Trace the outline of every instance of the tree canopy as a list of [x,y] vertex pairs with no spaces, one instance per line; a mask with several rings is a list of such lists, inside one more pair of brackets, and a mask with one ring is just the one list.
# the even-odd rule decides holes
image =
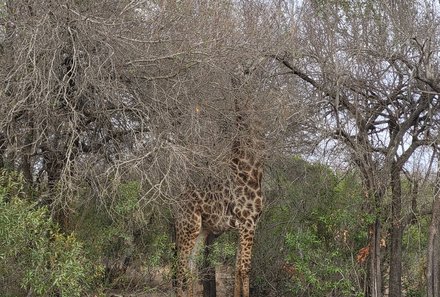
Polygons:
[[[136,217],[147,226],[155,218],[164,217],[186,187],[210,175],[222,176],[227,174],[234,141],[261,139],[260,153],[267,156],[267,196],[274,194],[285,197],[281,202],[272,196],[268,211],[270,220],[296,214],[290,206],[302,206],[295,198],[313,195],[304,210],[304,220],[319,220],[337,210],[316,208],[316,197],[337,197],[348,207],[337,190],[348,175],[362,190],[356,194],[357,215],[361,209],[369,219],[363,220],[365,250],[368,254],[368,267],[364,267],[365,279],[356,278],[365,296],[379,297],[388,287],[391,297],[402,296],[402,268],[405,264],[404,240],[416,220],[428,214],[432,215],[427,251],[427,291],[430,297],[438,295],[440,257],[434,247],[440,245],[436,233],[439,229],[438,159],[440,140],[440,3],[432,1],[368,1],[354,0],[260,1],[70,0],[54,1],[0,0],[0,170],[17,171],[23,175],[25,191],[37,207],[48,207],[52,217],[65,232],[74,231],[75,214],[91,206],[107,211],[109,218]],[[329,244],[335,223],[327,234],[317,223],[279,230],[324,236],[321,244]],[[306,182],[312,185],[296,192],[290,188],[304,186],[288,177],[302,177],[290,167],[280,180],[280,171],[292,162],[310,174]],[[296,159],[299,155],[306,162],[324,164],[326,169],[317,173]],[[239,129],[236,118],[246,118],[247,130]],[[304,238],[292,237],[290,244],[305,245]],[[385,251],[382,242],[384,236],[390,242]],[[278,209],[277,203],[287,203],[288,207]],[[389,275],[384,276],[385,266],[390,268]],[[363,248],[356,242],[351,248]]]

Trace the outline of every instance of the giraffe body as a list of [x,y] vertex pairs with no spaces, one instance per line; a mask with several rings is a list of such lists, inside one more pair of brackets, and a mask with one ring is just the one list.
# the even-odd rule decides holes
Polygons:
[[177,289],[177,297],[194,297],[193,286],[194,281],[190,279],[196,275],[196,268],[194,257],[203,245],[209,233],[219,234],[232,229],[239,230],[239,249],[237,253],[234,293],[234,297],[249,297],[249,276],[253,242],[257,220],[261,214],[263,200],[261,188],[262,170],[261,162],[252,154],[238,148],[237,155],[230,163],[232,171],[231,177],[223,181],[210,181],[203,188],[189,190],[181,198],[180,206],[176,214],[176,240],[178,254]]

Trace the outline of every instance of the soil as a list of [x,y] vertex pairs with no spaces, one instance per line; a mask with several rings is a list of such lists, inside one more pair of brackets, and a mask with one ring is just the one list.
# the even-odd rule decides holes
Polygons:
[[[154,271],[149,272],[150,278],[148,281],[149,285],[145,288],[141,290],[116,290],[109,292],[105,296],[112,297],[171,297],[176,296],[171,285],[171,280],[168,280],[169,270],[168,268],[161,268]],[[233,293],[234,272],[233,268],[228,266],[220,266],[216,268],[216,283],[217,297],[227,297],[232,296]],[[201,282],[196,285],[195,292],[195,296],[203,296],[203,288]],[[127,275],[133,274],[133,278],[135,279],[139,273],[127,271]]]

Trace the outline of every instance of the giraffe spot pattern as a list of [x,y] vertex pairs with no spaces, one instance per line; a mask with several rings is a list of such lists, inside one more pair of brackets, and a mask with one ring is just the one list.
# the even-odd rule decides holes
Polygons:
[[242,280],[243,288],[248,287],[248,278],[251,262],[251,252],[255,231],[255,226],[262,209],[262,201],[261,181],[262,175],[261,164],[255,161],[254,154],[240,151],[241,157],[232,159],[231,168],[233,172],[232,178],[221,182],[214,181],[208,184],[203,188],[187,192],[178,200],[183,202],[178,206],[178,214],[176,222],[176,236],[178,248],[179,266],[177,270],[177,283],[179,287],[178,292],[182,292],[187,284],[188,266],[188,260],[197,239],[202,230],[219,234],[230,229],[238,229],[240,236],[240,258],[238,263],[237,270]]

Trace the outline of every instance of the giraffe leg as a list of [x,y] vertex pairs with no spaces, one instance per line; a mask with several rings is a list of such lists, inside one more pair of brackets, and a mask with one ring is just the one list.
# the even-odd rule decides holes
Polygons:
[[197,260],[200,260],[200,256],[202,255],[202,251],[205,245],[206,239],[208,235],[208,232],[202,228],[199,233],[195,241],[194,246],[189,257],[190,284],[189,285],[188,292],[189,290],[189,296],[193,296],[194,294],[195,289],[199,279],[199,273],[197,264]]
[[[189,261],[193,250],[196,244],[197,239],[201,231],[201,218],[199,215],[195,215],[192,217],[196,220],[192,220],[186,224],[182,223],[176,225],[176,241],[178,253],[177,266],[177,282],[176,289],[177,297],[193,297],[193,284],[191,272],[192,268]],[[185,290],[187,293],[185,296]]]
[[251,262],[253,242],[255,231],[254,227],[241,227],[239,231],[240,235],[240,245],[239,252],[237,260],[236,273],[236,281],[234,291],[234,297],[249,297],[249,275],[251,266]]
[[181,240],[178,248],[177,271],[177,276],[176,291],[177,297],[185,297],[185,292],[187,288],[187,281],[189,269],[188,264],[189,254],[190,256],[191,242],[188,240]]

